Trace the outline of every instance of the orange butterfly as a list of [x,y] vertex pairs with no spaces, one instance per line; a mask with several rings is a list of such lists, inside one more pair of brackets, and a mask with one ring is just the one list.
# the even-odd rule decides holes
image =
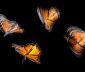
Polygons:
[[37,12],[39,17],[41,21],[41,22],[45,24],[45,28],[50,32],[52,29],[54,22],[59,19],[60,15],[59,10],[57,8],[53,7],[51,7],[50,10],[42,8],[37,8]]
[[84,31],[77,27],[73,26],[72,26],[68,28],[67,31],[69,35],[70,36],[65,36],[65,39],[69,42],[71,49],[73,52],[77,57],[81,57],[82,54],[84,50],[85,44],[85,31]]
[[15,33],[23,33],[24,31],[24,29],[21,29],[17,22],[13,21],[9,21],[4,15],[0,15],[0,22],[1,30],[5,33],[4,36],[4,37],[8,35],[8,34]]
[[13,44],[12,43],[12,47],[14,47],[17,52],[26,58],[27,58],[34,62],[38,64],[40,64],[40,59],[41,51],[38,45],[36,44],[30,43],[24,46]]

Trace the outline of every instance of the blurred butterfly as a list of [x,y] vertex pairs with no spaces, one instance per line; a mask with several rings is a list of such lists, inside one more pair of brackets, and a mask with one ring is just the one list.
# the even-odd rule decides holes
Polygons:
[[55,7],[51,7],[48,11],[48,9],[41,8],[37,8],[37,12],[40,19],[43,24],[45,24],[46,31],[47,29],[50,33],[51,32],[53,25],[55,22],[56,21],[59,19],[60,15],[59,10]]
[[81,29],[77,27],[74,26],[68,27],[67,31],[68,35],[68,36],[63,37],[68,41],[66,42],[69,42],[71,49],[73,52],[77,57],[81,57],[85,47],[85,31],[84,31]]
[[21,29],[17,22],[13,21],[9,21],[4,15],[0,15],[0,21],[1,31],[5,33],[4,36],[4,37],[8,35],[8,34],[17,33],[23,33],[24,31],[24,29]]
[[12,47],[14,47],[16,51],[20,54],[25,57],[25,60],[27,58],[32,61],[38,64],[40,64],[40,59],[41,51],[38,45],[36,44],[30,43],[24,46],[13,44],[12,43]]

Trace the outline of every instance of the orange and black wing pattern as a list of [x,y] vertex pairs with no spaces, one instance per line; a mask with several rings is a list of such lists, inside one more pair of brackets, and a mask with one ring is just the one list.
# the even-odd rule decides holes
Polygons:
[[2,23],[2,30],[3,32],[7,32],[7,31],[10,26],[9,21],[8,20],[4,20]]
[[45,28],[50,32],[52,29],[54,22],[58,20],[60,16],[59,11],[56,7],[51,7],[50,9],[42,8],[37,8],[37,12],[39,17],[41,21],[41,22],[45,24]]
[[81,57],[84,50],[85,44],[85,31],[84,31],[81,29],[77,27],[73,26],[72,26],[68,28],[67,31],[69,35],[70,36],[66,36],[65,38],[70,45],[70,47],[73,52],[77,57]]
[[40,59],[41,51],[38,45],[37,44],[33,44],[31,43],[29,44],[25,45],[27,46],[22,46],[14,44],[12,44],[12,48],[13,46],[17,52],[30,60],[38,64],[40,64]]
[[23,33],[24,31],[25,30],[21,28],[17,22],[13,21],[9,21],[4,15],[0,15],[0,24],[2,32],[6,33],[4,35],[4,37],[9,34],[14,33]]

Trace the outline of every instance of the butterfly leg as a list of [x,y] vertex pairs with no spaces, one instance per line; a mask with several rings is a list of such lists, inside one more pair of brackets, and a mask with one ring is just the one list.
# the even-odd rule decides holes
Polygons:
[[26,55],[22,60],[22,65],[26,60]]

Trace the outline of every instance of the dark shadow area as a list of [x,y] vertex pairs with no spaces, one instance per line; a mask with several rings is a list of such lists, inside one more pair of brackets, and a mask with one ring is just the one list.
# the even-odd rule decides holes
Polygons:
[[[0,10],[0,14],[4,14],[9,20],[13,20],[17,21],[22,28],[26,30],[25,31],[23,34],[13,34],[6,36],[8,37],[3,38],[3,34],[0,30],[0,61],[0,65],[15,66],[23,66],[21,67],[28,66],[32,65],[30,64],[37,65],[31,61],[27,59],[22,65],[22,62],[23,56],[22,56],[15,51],[14,48],[11,47],[12,42],[13,43],[21,45],[24,45],[28,43],[37,43],[42,51],[42,54],[40,58],[42,64],[55,65],[70,65],[70,64],[74,65],[85,64],[85,54],[79,59],[75,57],[73,53],[71,52],[68,44],[64,39],[64,35],[66,32],[66,30],[69,26],[74,25],[79,27],[85,30],[85,21],[84,19],[85,15],[85,11],[83,10],[85,6],[85,5],[81,3],[83,5],[81,6],[80,7],[79,2],[75,3],[71,0],[70,1],[58,0],[54,0],[50,1],[46,0],[38,0],[40,1],[33,0],[35,1],[31,0],[33,1],[23,2],[19,2],[21,3],[15,2],[12,4],[10,4],[11,2],[8,4],[10,5],[2,6],[1,6]],[[52,32],[48,32],[43,26],[42,28],[42,24],[37,14],[37,7],[41,7],[50,8],[52,6],[54,6],[58,8],[60,13],[60,19],[57,21],[55,23],[53,27]]]

